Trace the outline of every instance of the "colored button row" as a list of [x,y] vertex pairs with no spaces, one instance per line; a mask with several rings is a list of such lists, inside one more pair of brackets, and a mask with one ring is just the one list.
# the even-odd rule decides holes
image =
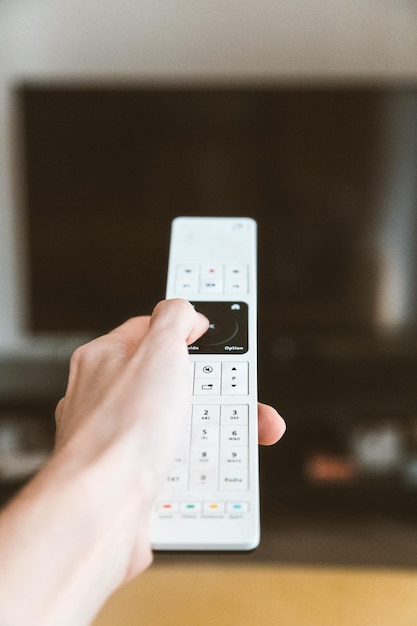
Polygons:
[[249,510],[249,502],[183,502],[161,501],[156,503],[156,510],[158,514],[168,514],[195,515],[226,514],[234,514],[247,513]]

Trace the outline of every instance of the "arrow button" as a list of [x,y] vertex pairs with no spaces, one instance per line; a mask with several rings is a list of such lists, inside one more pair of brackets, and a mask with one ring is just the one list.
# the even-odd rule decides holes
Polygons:
[[222,374],[221,385],[222,395],[248,395],[249,391],[248,386],[248,362],[229,363],[223,362],[222,365]]

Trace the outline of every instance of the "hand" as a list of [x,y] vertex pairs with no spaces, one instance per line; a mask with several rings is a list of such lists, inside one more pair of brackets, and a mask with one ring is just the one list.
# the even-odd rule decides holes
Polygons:
[[[133,318],[111,332],[79,348],[72,357],[67,393],[58,405],[56,412],[57,425],[56,452],[62,451],[77,467],[86,462],[90,463],[109,452],[113,462],[105,466],[107,472],[113,472],[123,459],[127,474],[134,484],[134,492],[130,496],[141,502],[143,509],[141,515],[145,517],[164,481],[174,457],[184,421],[189,397],[188,344],[192,343],[208,329],[208,320],[200,314],[185,300],[172,300],[159,303],[151,316]],[[274,444],[285,432],[285,424],[274,408],[259,403],[259,443],[266,445]],[[135,543],[130,564],[126,572],[126,579],[137,574],[151,558],[147,532],[142,530],[139,543]],[[137,527],[139,521],[135,518],[132,526]]]
[[[66,396],[58,404],[56,411],[57,430],[56,439],[56,446],[57,450],[71,435],[71,431],[77,429],[78,423],[84,419],[108,390],[110,385],[115,382],[120,374],[120,368],[138,349],[143,339],[150,329],[152,316],[141,316],[130,320],[110,333],[93,341],[78,349],[73,356],[69,383]],[[286,428],[285,422],[273,407],[258,403],[258,428],[259,444],[264,445],[274,445],[283,435]],[[196,325],[187,339],[187,344],[192,343],[207,330],[207,320],[197,313]],[[159,315],[159,309],[166,305],[174,306],[170,303],[161,303],[154,311],[154,319]],[[66,399],[66,412],[72,415],[68,420],[62,419]],[[78,371],[77,361],[83,361],[82,372]],[[73,371],[77,370],[77,381]],[[161,370],[165,369],[161,362]]]
[[[208,329],[208,321],[183,299],[158,303],[152,316],[131,319],[110,333],[78,349],[71,359],[68,387],[56,410],[57,430],[55,451],[47,465],[0,516],[0,558],[8,579],[0,578],[0,602],[10,623],[28,624],[33,623],[69,625],[87,623],[114,589],[144,569],[152,560],[148,524],[150,509],[164,481],[174,457],[189,403],[188,346]],[[268,445],[278,440],[285,430],[284,422],[271,407],[259,404],[259,441]],[[25,596],[25,604],[18,600]]]
[[[130,496],[140,502],[143,509],[141,516],[147,518],[148,511],[164,482],[179,442],[189,400],[189,377],[187,344],[191,344],[208,329],[208,320],[200,314],[185,300],[172,300],[159,303],[151,316],[144,316],[131,319],[110,333],[93,341],[77,350],[72,359],[67,393],[56,409],[57,427],[56,452],[70,450],[71,459],[78,465],[82,460],[92,462],[101,455],[111,453],[112,465],[108,465],[106,471],[113,471],[123,458],[128,478],[134,482],[134,492]],[[275,443],[285,432],[285,423],[272,407],[259,403],[259,443],[267,445]],[[142,528],[140,539],[133,547],[130,563],[126,571],[126,579],[137,574],[151,557],[147,532]],[[132,526],[137,529],[138,519],[134,518]]]

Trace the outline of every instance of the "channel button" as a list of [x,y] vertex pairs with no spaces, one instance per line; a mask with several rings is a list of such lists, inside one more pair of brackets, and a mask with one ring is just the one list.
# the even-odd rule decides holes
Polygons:
[[243,362],[225,363],[224,361],[222,368],[222,377],[221,381],[222,395],[248,395],[249,391],[248,386],[248,362]]

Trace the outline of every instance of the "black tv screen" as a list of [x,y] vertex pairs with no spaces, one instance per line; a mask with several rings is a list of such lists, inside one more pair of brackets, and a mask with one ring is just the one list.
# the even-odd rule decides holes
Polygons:
[[373,229],[380,210],[381,144],[380,109],[387,92],[382,89],[316,89],[188,87],[133,85],[128,87],[24,84],[17,92],[21,116],[25,202],[29,250],[31,327],[33,332],[66,331],[105,331],[132,315],[149,312],[155,303],[164,296],[170,222],[177,215],[252,216],[259,225],[259,326],[267,333],[275,331],[295,333],[361,331],[374,325],[377,269],[372,245]]

